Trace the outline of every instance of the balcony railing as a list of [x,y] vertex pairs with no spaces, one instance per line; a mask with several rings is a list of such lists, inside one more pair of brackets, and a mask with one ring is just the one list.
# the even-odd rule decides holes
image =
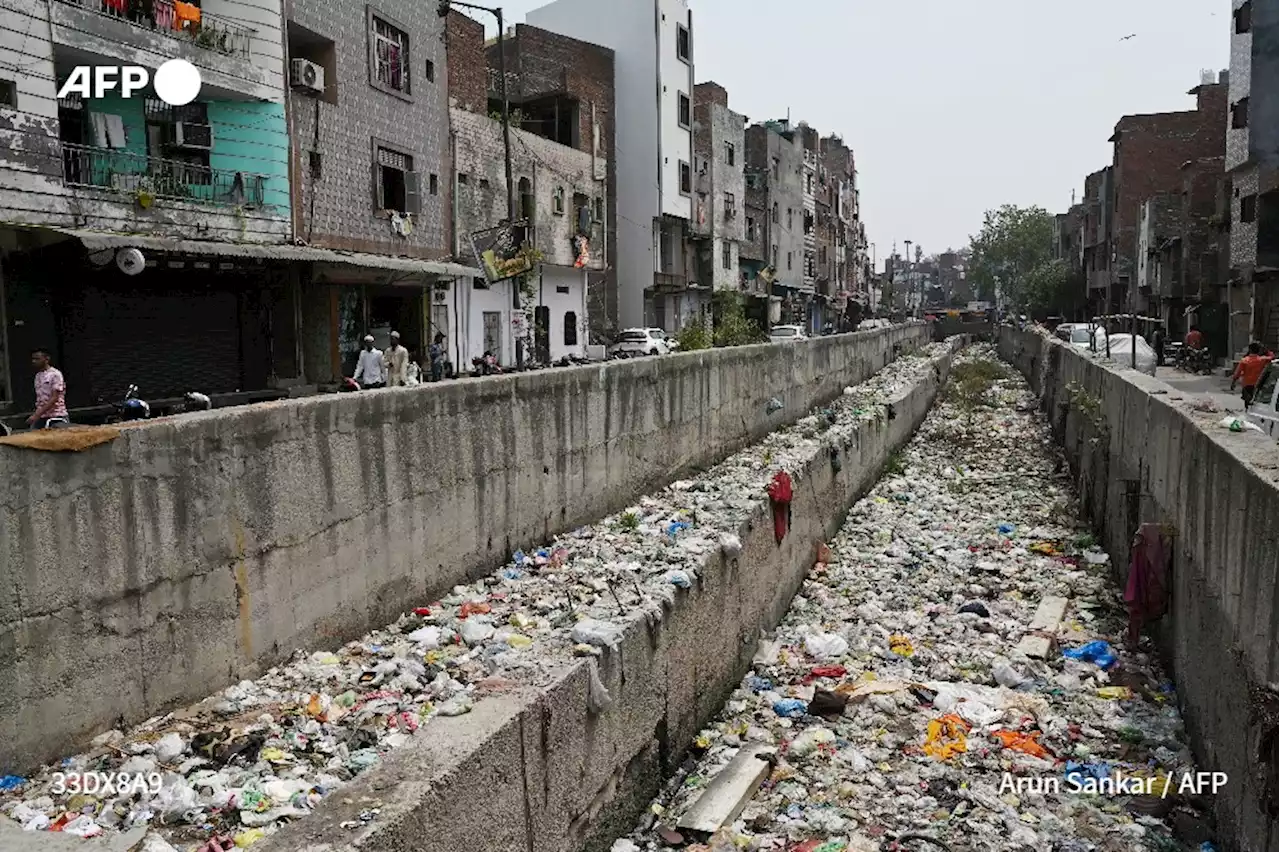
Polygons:
[[175,38],[190,41],[199,47],[237,58],[248,59],[253,30],[228,22],[200,10],[197,6],[172,0],[60,0],[65,3],[83,8],[105,16],[124,20],[136,26],[168,34]]
[[157,158],[124,151],[64,143],[62,147],[64,180],[68,186],[89,187],[130,194],[141,202],[146,196],[222,206],[249,206],[262,205],[264,201],[266,175],[212,168],[187,162]]

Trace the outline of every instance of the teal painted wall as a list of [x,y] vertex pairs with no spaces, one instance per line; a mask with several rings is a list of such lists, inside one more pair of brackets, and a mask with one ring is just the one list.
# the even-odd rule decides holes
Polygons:
[[[291,211],[288,178],[289,141],[283,103],[208,101],[208,118],[213,130],[213,144],[209,154],[209,166],[226,174],[216,176],[212,187],[186,184],[183,193],[195,200],[212,201],[226,194],[236,172],[241,172],[251,193],[258,174],[262,176],[262,204],[278,216],[287,217]],[[86,112],[121,115],[125,129],[126,143],[123,153],[94,154],[85,162],[86,170],[92,172],[92,185],[112,186],[112,174],[146,174],[147,139],[142,98],[112,97],[84,101]],[[86,117],[87,132],[92,133],[92,120]],[[86,144],[95,145],[91,135]]]

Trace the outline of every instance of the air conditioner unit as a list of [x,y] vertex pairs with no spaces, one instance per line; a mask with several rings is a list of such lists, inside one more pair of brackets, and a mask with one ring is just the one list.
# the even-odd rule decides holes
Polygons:
[[325,87],[324,68],[316,63],[303,59],[293,58],[290,62],[290,82],[293,87],[304,89],[318,94],[324,92]]
[[195,124],[188,122],[178,122],[173,125],[173,144],[177,147],[209,150],[212,146],[212,129],[210,125],[204,124]]

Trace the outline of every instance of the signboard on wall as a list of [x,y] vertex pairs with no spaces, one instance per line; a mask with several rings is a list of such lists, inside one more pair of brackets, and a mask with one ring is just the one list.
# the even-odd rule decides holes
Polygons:
[[520,220],[513,223],[501,225],[472,233],[470,238],[477,261],[484,271],[486,279],[490,283],[506,280],[531,271],[534,263],[532,252],[523,251],[529,242],[530,234],[527,220]]

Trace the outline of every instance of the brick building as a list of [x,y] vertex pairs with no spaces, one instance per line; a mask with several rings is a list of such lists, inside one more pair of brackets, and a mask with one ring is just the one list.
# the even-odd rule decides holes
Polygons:
[[808,325],[808,307],[813,295],[813,287],[805,284],[803,277],[804,155],[800,136],[787,121],[770,121],[749,126],[745,133],[747,181],[749,185],[763,189],[765,267],[757,274],[770,286],[771,302],[769,322]]
[[[514,120],[521,129],[593,157],[601,164],[615,162],[615,57],[612,49],[528,24],[518,24],[504,38],[507,91]],[[617,173],[612,167],[606,169],[604,228],[595,244],[604,263],[597,269],[593,265],[588,274],[588,309],[591,343],[610,343],[619,326],[617,259]],[[450,93],[456,107],[471,109],[470,103],[479,104],[493,116],[501,110],[501,93],[498,46],[492,41],[478,67],[471,57],[459,72],[460,87],[456,95],[451,77]]]
[[698,282],[710,292],[726,290],[737,292],[743,290],[740,269],[740,245],[744,239],[745,161],[744,128],[746,117],[729,109],[727,91],[713,81],[695,84],[693,102],[694,208],[690,231],[694,248]]
[[1152,196],[1180,192],[1182,184],[1181,165],[1189,160],[1215,156],[1225,145],[1226,88],[1225,79],[1219,82],[1205,82],[1190,91],[1196,98],[1196,109],[1187,111],[1125,116],[1118,121],[1110,141],[1114,144],[1112,165],[1113,205],[1109,234],[1109,302],[1113,312],[1125,312],[1131,308],[1143,314],[1149,311],[1149,295],[1139,288],[1137,278],[1137,231],[1141,204]]
[[1084,276],[1090,314],[1097,315],[1107,313],[1110,289],[1111,223],[1113,216],[1114,192],[1111,165],[1085,176],[1080,243],[1082,272]]
[[853,153],[838,135],[833,134],[821,140],[820,184],[825,183],[829,196],[830,219],[833,259],[831,271],[831,307],[836,314],[845,313],[850,299],[861,300],[860,305],[867,302],[866,286],[869,275],[869,261],[864,224],[861,219],[860,194],[857,184],[857,172]]

